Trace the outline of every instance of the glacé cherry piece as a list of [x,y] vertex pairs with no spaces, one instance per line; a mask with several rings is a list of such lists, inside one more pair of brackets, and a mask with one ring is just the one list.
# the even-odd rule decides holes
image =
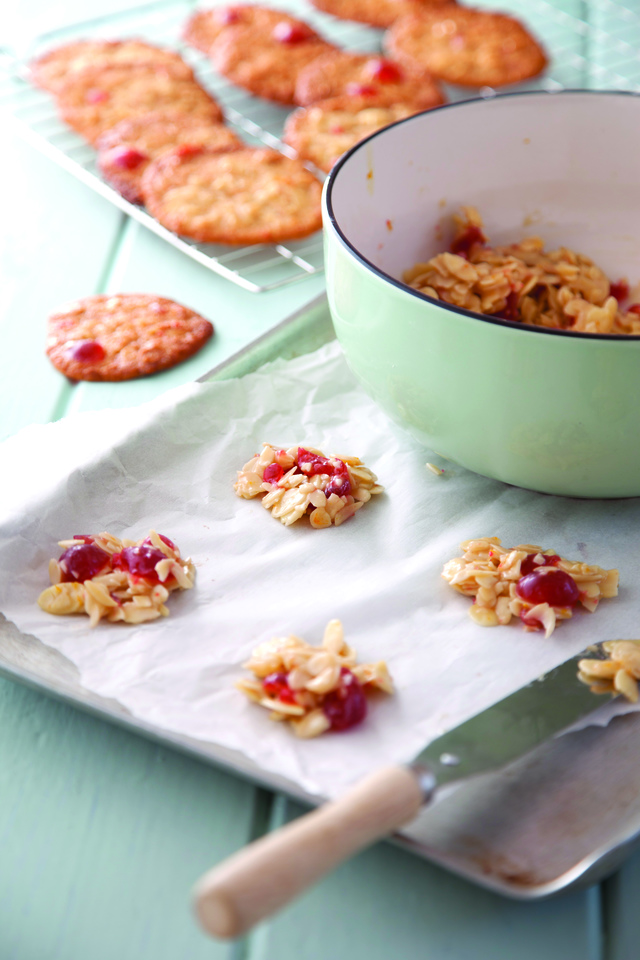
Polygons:
[[555,569],[547,572],[535,570],[518,580],[516,587],[516,592],[519,597],[534,605],[545,603],[555,607],[574,607],[579,599],[579,590],[571,576],[563,571]]
[[137,546],[123,548],[121,552],[113,555],[113,565],[115,569],[120,569],[128,572],[135,578],[140,578],[153,583],[160,583],[159,578],[155,568],[157,563],[168,558],[159,550],[144,543]]
[[640,315],[640,303],[635,303],[628,307],[628,312]]
[[111,569],[111,555],[92,542],[86,542],[69,547],[61,554],[58,561],[61,569],[63,583],[72,581],[83,582]]
[[383,58],[375,58],[367,63],[365,70],[366,74],[369,78],[377,80],[383,83],[396,82],[402,79],[402,72],[398,66],[392,62]]
[[263,474],[263,480],[273,483],[277,483],[281,479],[284,474],[284,470],[279,464],[274,462],[266,467]]
[[504,309],[496,315],[500,318],[508,320],[519,320],[518,306],[519,296],[517,292],[512,290],[507,296]]
[[324,490],[325,495],[328,499],[334,492],[337,496],[344,497],[350,495],[352,491],[351,482],[348,474],[346,471],[343,473],[336,473],[329,482]]
[[106,357],[106,352],[100,343],[95,340],[82,340],[72,344],[67,352],[67,356],[72,359],[81,362],[93,363],[102,361]]
[[96,88],[91,88],[87,93],[85,99],[87,103],[96,104],[104,102],[111,97],[107,91]]
[[555,554],[547,556],[543,554],[544,558],[543,562],[538,562],[534,559],[539,554],[528,554],[521,563],[520,572],[521,577],[528,575],[536,568],[542,566],[557,566],[561,558]]
[[149,159],[148,155],[134,148],[118,147],[110,151],[108,158],[111,163],[122,169],[133,170]]
[[377,88],[370,84],[362,84],[353,82],[346,84],[345,91],[347,95],[356,97],[359,96],[374,96],[379,92]]
[[274,672],[262,680],[264,692],[271,698],[288,703],[296,703],[295,693],[289,686],[286,673],[281,672]]
[[610,296],[612,296],[619,302],[626,300],[629,295],[629,283],[625,280],[622,280],[615,282],[610,283]]
[[341,671],[340,686],[334,691],[327,694],[322,703],[322,709],[330,723],[331,729],[338,731],[344,731],[360,723],[366,715],[367,711],[366,698],[361,684],[351,671],[343,667]]
[[461,234],[455,238],[451,246],[451,252],[465,258],[467,257],[472,247],[477,244],[481,245],[485,245],[486,241],[486,237],[480,228],[470,223]]
[[236,23],[240,20],[240,16],[239,12],[232,8],[223,8],[215,11],[215,18],[217,22],[223,25],[230,25]]
[[286,21],[282,21],[276,24],[272,32],[273,37],[277,42],[292,44],[299,43],[310,39],[311,35],[311,31],[306,27],[301,24],[293,24]]

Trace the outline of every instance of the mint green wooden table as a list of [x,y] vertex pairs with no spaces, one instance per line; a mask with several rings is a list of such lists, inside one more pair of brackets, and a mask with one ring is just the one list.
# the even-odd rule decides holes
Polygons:
[[[0,679],[0,960],[194,960],[206,957],[294,960],[325,958],[475,960],[633,960],[640,952],[636,944],[635,905],[640,892],[640,856],[602,885],[542,903],[515,903],[479,889],[385,843],[353,860],[245,942],[222,944],[208,940],[198,929],[190,913],[189,888],[202,871],[263,832],[275,828],[300,812],[292,802],[8,681]],[[322,291],[321,277],[260,296],[244,292],[192,262],[131,221],[18,138],[4,120],[0,162],[1,224],[0,276],[0,438],[32,423],[51,421],[74,411],[134,405],[201,375]],[[199,355],[172,371],[133,383],[69,385],[49,364],[42,352],[46,315],[64,300],[92,293],[146,289],[182,301],[214,320],[218,334]],[[79,0],[50,5],[34,0],[5,26],[25,35],[37,16],[42,29],[87,15]],[[0,462],[0,495],[3,475],[12,465]]]

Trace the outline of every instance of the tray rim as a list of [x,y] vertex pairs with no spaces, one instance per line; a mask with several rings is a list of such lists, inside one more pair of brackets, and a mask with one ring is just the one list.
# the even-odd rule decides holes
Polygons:
[[[58,677],[50,678],[46,674],[11,662],[0,650],[0,676],[28,687],[104,721],[108,722],[237,776],[259,787],[284,794],[304,804],[317,806],[327,798],[309,794],[293,781],[264,770],[241,753],[216,744],[185,737],[135,717],[115,700],[110,700],[74,684],[72,680]],[[640,843],[640,819],[638,824],[630,826],[615,842],[601,845],[553,880],[524,886],[475,869],[471,861],[466,868],[462,859],[423,844],[399,830],[387,840],[476,885],[515,900],[525,901],[546,899],[598,881],[617,867],[632,849]],[[244,374],[281,355],[283,342],[293,348],[300,343],[300,332],[316,324],[315,338],[327,342],[328,304],[324,292],[290,315],[274,328],[242,348],[200,378],[196,382],[227,379]],[[0,641],[6,637],[30,639],[41,645],[40,640],[22,632],[0,612]],[[77,671],[74,665],[65,659],[65,667],[72,677]],[[296,354],[310,352],[306,349],[296,350]],[[491,776],[500,776],[500,770]]]

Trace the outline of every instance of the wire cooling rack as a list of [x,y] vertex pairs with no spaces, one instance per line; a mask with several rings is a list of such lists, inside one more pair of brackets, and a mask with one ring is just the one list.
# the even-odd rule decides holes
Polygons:
[[[76,24],[40,35],[18,50],[3,49],[0,53],[0,106],[11,113],[23,132],[39,149],[136,220],[193,259],[250,292],[264,292],[295,282],[323,271],[322,234],[285,244],[236,247],[196,243],[171,233],[141,208],[129,203],[101,179],[96,167],[94,150],[58,119],[53,98],[29,83],[27,63],[48,48],[80,38],[101,37],[112,39],[134,36],[178,50],[222,106],[228,123],[251,145],[266,145],[292,156],[281,138],[288,109],[249,95],[216,75],[206,57],[184,45],[180,38],[183,25],[195,6],[187,0],[167,0]],[[635,8],[608,0],[475,0],[475,6],[512,12],[526,22],[548,49],[551,65],[544,77],[523,85],[523,89],[612,88],[640,92],[640,8],[637,0],[628,0]],[[303,17],[330,41],[343,48],[365,52],[380,50],[381,32],[322,14],[302,0],[274,0],[274,6]],[[470,92],[448,88],[450,100],[468,99]],[[493,91],[485,89],[479,95],[491,96]]]

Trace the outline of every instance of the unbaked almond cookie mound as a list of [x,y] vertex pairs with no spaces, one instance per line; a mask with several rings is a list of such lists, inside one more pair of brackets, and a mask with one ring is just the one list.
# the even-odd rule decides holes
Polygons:
[[367,694],[375,691],[390,694],[395,691],[386,663],[358,664],[356,651],[345,642],[342,624],[338,619],[328,622],[320,648],[311,645],[295,635],[273,639],[258,646],[243,666],[254,675],[235,684],[250,700],[269,710],[271,720],[287,722],[298,737],[308,739],[330,731],[345,731],[362,722],[367,714]]
[[30,63],[31,76],[34,83],[56,95],[62,87],[73,79],[84,68],[127,64],[152,65],[168,65],[177,73],[188,79],[193,79],[193,72],[177,53],[134,38],[122,40],[79,40],[54,48]]
[[618,592],[618,571],[563,558],[554,551],[526,543],[512,548],[503,547],[498,537],[484,537],[462,542],[463,555],[446,562],[441,576],[458,591],[475,599],[469,612],[472,619],[481,626],[507,625],[514,616],[520,618],[527,631],[544,629],[546,638],[552,633],[558,620],[571,618],[578,603],[590,612],[594,612],[603,598],[614,598]]
[[173,232],[203,242],[243,245],[279,242],[306,236],[320,229],[322,224],[320,202],[322,185],[300,162],[286,157],[274,150],[249,148],[221,153],[205,147],[192,149],[185,147],[163,155],[149,166],[142,179],[142,193],[149,212],[161,223]]
[[57,560],[53,558],[49,564],[50,586],[39,595],[38,604],[45,612],[57,615],[84,613],[90,617],[90,626],[94,627],[103,619],[112,623],[137,624],[170,615],[166,602],[171,592],[193,588],[196,568],[190,559],[182,557],[179,549],[172,540],[152,530],[148,537],[140,540],[120,539],[106,532],[95,535],[80,535],[58,542],[63,551]]
[[426,70],[444,82],[471,87],[499,87],[524,81],[541,73],[547,65],[547,56],[541,45],[518,20],[506,14],[491,12],[457,5],[408,15],[397,20],[385,34],[384,45],[387,54],[410,70]]
[[143,114],[122,121],[102,134],[97,143],[98,155],[97,162],[101,173],[130,203],[143,204],[142,177],[149,164],[163,154],[180,146],[192,147],[205,145],[213,149],[232,149],[245,147],[243,142],[223,124],[198,114],[186,114],[173,110]]
[[323,171],[329,172],[338,158],[362,139],[390,124],[419,112],[421,108],[414,103],[400,102],[386,104],[383,98],[342,96],[319,102],[293,112],[287,119],[283,139],[296,151],[300,158],[310,161]]
[[330,51],[314,60],[299,74],[295,90],[295,102],[303,106],[334,97],[348,95],[356,97],[369,96],[376,98],[384,95],[386,102],[414,102],[418,108],[425,110],[443,103],[446,99],[439,85],[428,73],[411,74],[398,64],[380,56],[352,53],[345,51]]
[[338,526],[351,517],[374,495],[383,492],[383,487],[377,483],[377,477],[356,457],[325,457],[317,448],[297,446],[278,449],[264,442],[262,452],[254,456],[239,472],[234,488],[238,497],[250,499],[264,494],[261,504],[287,527],[308,514],[310,525],[318,530],[333,525]]
[[213,121],[222,122],[222,112],[215,99],[194,80],[168,64],[119,64],[86,67],[78,72],[59,89],[57,98],[61,119],[94,145],[102,133],[121,121],[142,114],[164,109],[172,109],[188,114],[198,113]]
[[149,294],[126,293],[114,295],[96,295],[83,298],[64,305],[49,317],[46,352],[54,366],[72,380],[99,381],[122,381],[148,375],[170,368],[196,353],[214,333],[212,324],[192,310],[168,299]]

